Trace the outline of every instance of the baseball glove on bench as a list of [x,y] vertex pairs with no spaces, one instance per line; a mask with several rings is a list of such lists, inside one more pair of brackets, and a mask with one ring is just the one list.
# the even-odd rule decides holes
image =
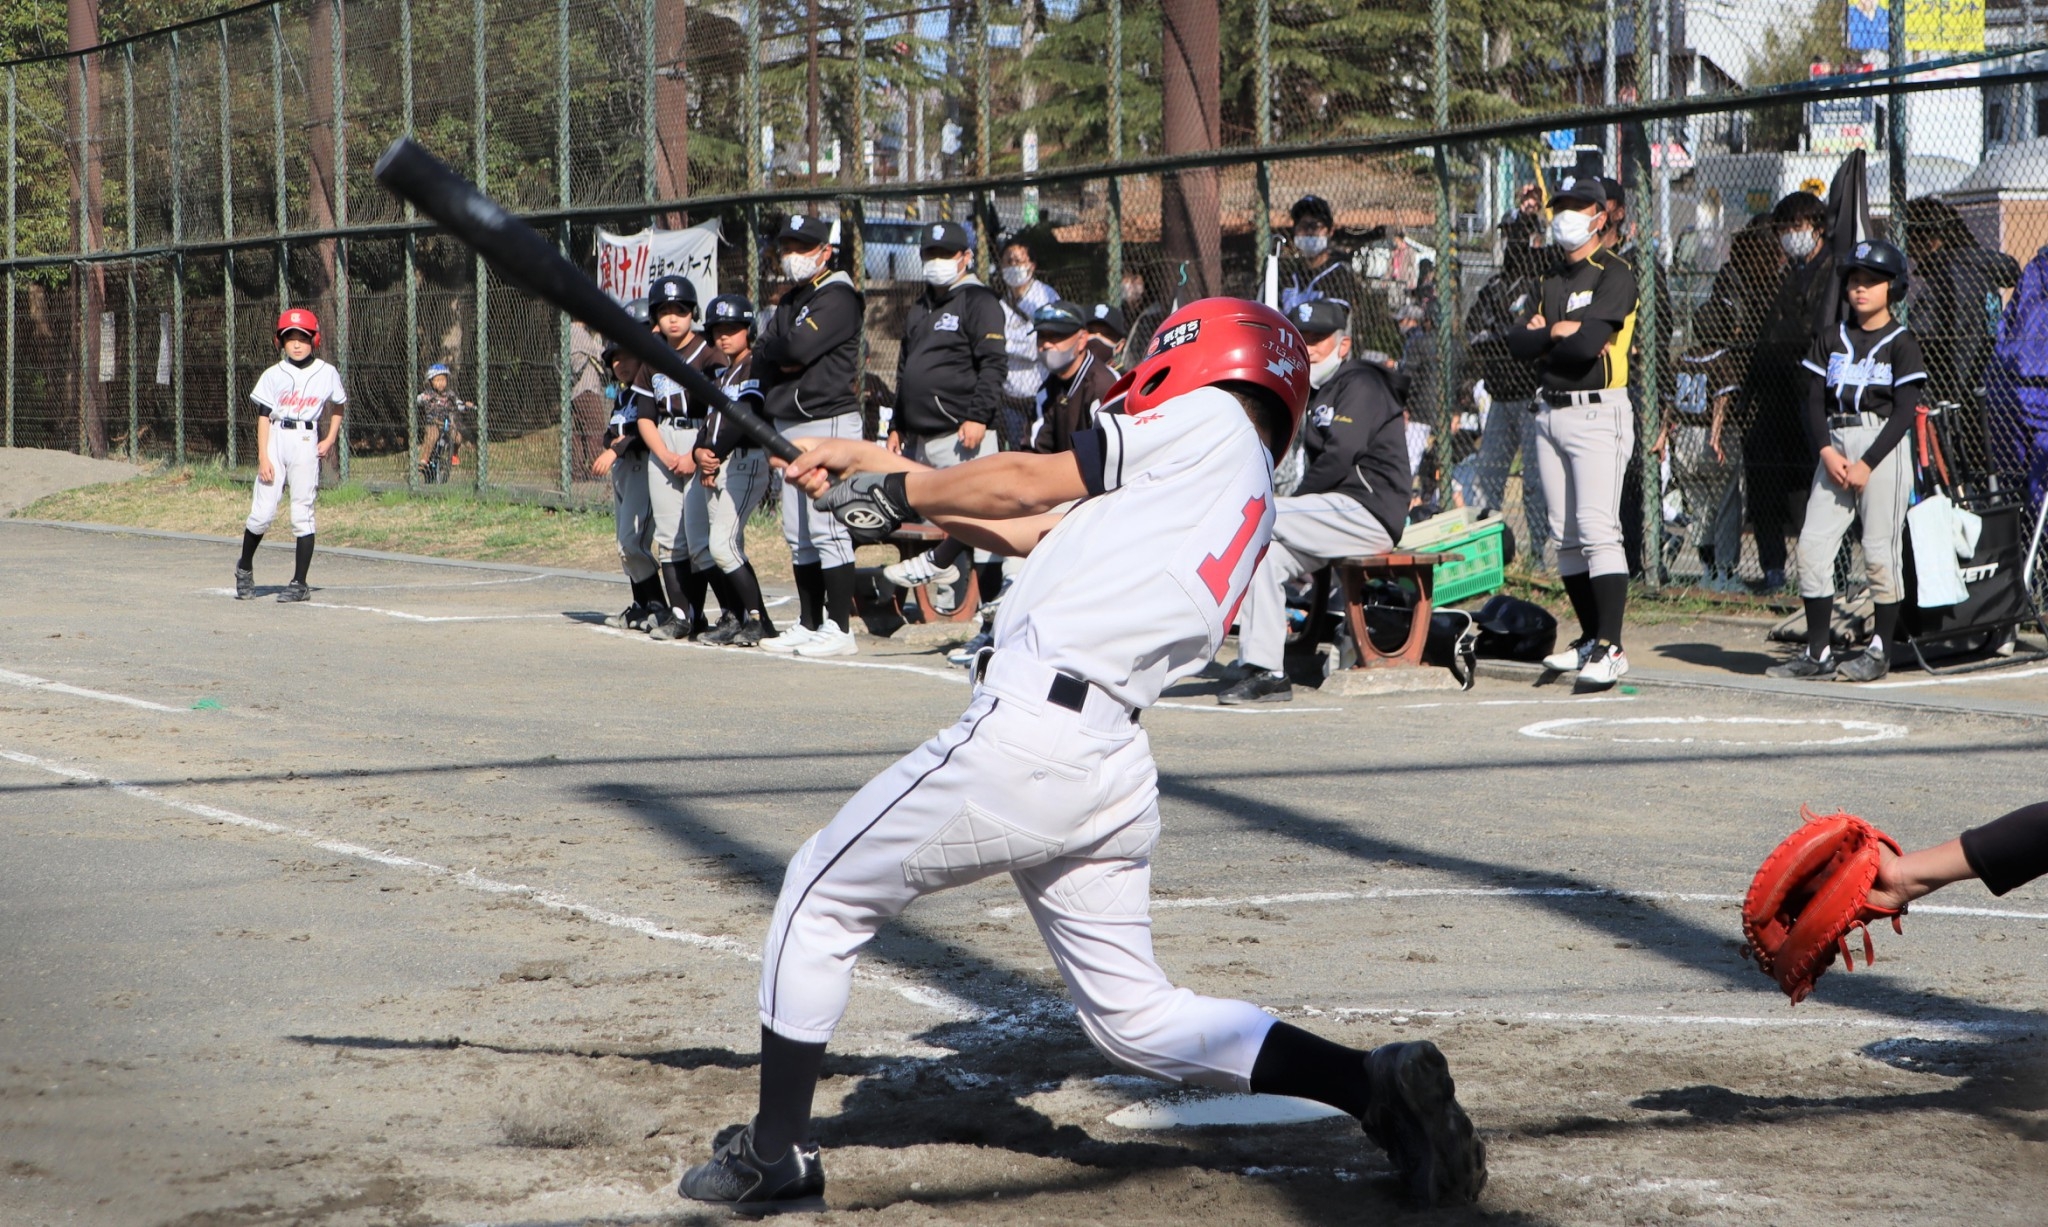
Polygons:
[[1855,968],[1847,934],[1861,928],[1867,965],[1874,961],[1874,948],[1867,925],[1870,920],[1890,918],[1896,932],[1905,911],[1872,906],[1867,898],[1878,871],[1881,845],[1899,854],[1899,843],[1860,818],[1843,812],[1821,817],[1802,806],[1803,824],[1769,853],[1754,877],[1743,906],[1744,955],[1778,983],[1794,1005],[1806,997],[1840,951],[1847,971]]

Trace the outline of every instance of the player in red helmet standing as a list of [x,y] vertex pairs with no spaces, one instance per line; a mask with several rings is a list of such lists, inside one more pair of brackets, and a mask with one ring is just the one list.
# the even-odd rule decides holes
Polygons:
[[680,1183],[684,1197],[762,1210],[821,1204],[824,1179],[809,1113],[826,1046],[847,1005],[856,957],[877,929],[920,896],[1008,871],[1024,897],[1094,1043],[1117,1064],[1171,1082],[1310,1098],[1350,1111],[1391,1157],[1411,1193],[1427,1203],[1471,1201],[1485,1181],[1484,1157],[1440,1052],[1425,1041],[1354,1051],[1277,1020],[1250,1003],[1208,998],[1174,986],[1153,956],[1149,924],[1149,858],[1160,829],[1157,771],[1137,714],[1214,656],[1267,542],[1273,520],[1272,466],[1297,430],[1309,391],[1306,343],[1285,317],[1254,302],[1209,298],[1163,320],[1150,356],[1116,384],[1095,423],[1062,454],[1007,452],[936,470],[858,440],[815,439],[785,475],[843,522],[872,532],[920,515],[967,543],[1028,560],[1001,608],[992,645],[974,663],[975,694],[960,720],[869,782],[791,860],[763,950],[759,1114]]
[[[334,451],[347,398],[336,369],[314,355],[319,342],[319,322],[312,311],[296,307],[278,315],[275,337],[282,359],[260,376],[250,396],[257,409],[257,477],[235,576],[236,599],[247,600],[255,595],[253,568],[255,552],[273,518],[285,488],[289,486],[291,519],[296,541],[294,578],[276,597],[282,603],[308,600],[307,575],[315,544],[314,505],[321,461]],[[330,404],[334,410],[321,434],[321,419]]]

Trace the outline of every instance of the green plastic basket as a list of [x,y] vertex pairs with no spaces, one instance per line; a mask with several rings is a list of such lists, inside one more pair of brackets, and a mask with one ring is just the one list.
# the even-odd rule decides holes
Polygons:
[[1505,581],[1502,535],[1505,521],[1494,519],[1481,527],[1428,544],[1426,552],[1462,554],[1462,561],[1440,563],[1434,567],[1433,603],[1440,608],[1476,596],[1490,594],[1503,586]]

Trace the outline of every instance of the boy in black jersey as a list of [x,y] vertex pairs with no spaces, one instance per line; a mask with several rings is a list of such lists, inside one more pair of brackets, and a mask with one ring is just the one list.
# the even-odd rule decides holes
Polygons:
[[[1903,529],[1914,478],[1908,452],[1898,448],[1921,401],[1927,376],[1918,339],[1892,317],[1890,306],[1904,295],[1907,278],[1905,256],[1896,246],[1876,240],[1859,243],[1842,268],[1845,319],[1833,336],[1817,336],[1803,365],[1815,376],[1806,400],[1807,429],[1819,453],[1798,548],[1799,583],[1807,620],[1808,650],[1766,671],[1777,678],[1827,678],[1866,682],[1885,676],[1902,593]],[[1830,647],[1835,558],[1844,534],[1860,514],[1866,571],[1875,604],[1875,634],[1863,654],[1838,664]]]

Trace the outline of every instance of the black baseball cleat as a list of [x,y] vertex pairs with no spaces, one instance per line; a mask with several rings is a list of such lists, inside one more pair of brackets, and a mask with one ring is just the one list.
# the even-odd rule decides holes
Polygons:
[[660,621],[649,630],[650,638],[660,641],[670,641],[687,638],[689,633],[689,625],[671,611],[669,616]]
[[1871,648],[1841,663],[1837,671],[1837,680],[1855,682],[1871,682],[1885,677],[1889,670],[1889,650],[1884,648]]
[[1775,679],[1809,679],[1833,677],[1837,669],[1837,661],[1831,652],[1825,659],[1816,660],[1806,651],[1802,650],[1790,658],[1766,669],[1766,676]]
[[709,645],[724,646],[731,644],[740,632],[742,624],[737,616],[731,610],[723,610],[717,624],[700,636],[699,642]]
[[235,571],[235,600],[246,600],[253,599],[255,592],[252,569],[238,567]]
[[645,607],[638,602],[634,602],[617,614],[609,616],[604,620],[604,625],[617,629],[624,629],[635,626],[645,616]]
[[638,620],[628,622],[626,628],[644,633],[651,633],[670,618],[671,612],[668,606],[656,603],[643,606]]
[[775,634],[775,628],[765,620],[764,616],[758,611],[749,611],[731,641],[732,646],[752,648],[759,646],[763,639]]
[[1293,699],[1293,683],[1284,673],[1253,671],[1220,692],[1217,700],[1223,705],[1234,705],[1246,703],[1287,702]]
[[696,1201],[728,1205],[743,1213],[761,1214],[824,1209],[825,1177],[816,1143],[798,1143],[771,1164],[754,1152],[751,1123],[732,1136],[709,1161],[687,1169],[677,1188],[680,1196]]
[[308,600],[310,596],[310,590],[307,584],[300,581],[294,580],[287,584],[276,598],[279,603],[303,602]]
[[1365,1134],[1388,1154],[1409,1197],[1421,1206],[1462,1205],[1476,1201],[1486,1182],[1485,1149],[1463,1108],[1456,1102],[1454,1082],[1443,1054],[1432,1042],[1418,1041],[1383,1045],[1368,1052],[1364,1058],[1372,1090],[1371,1106],[1362,1120]]

